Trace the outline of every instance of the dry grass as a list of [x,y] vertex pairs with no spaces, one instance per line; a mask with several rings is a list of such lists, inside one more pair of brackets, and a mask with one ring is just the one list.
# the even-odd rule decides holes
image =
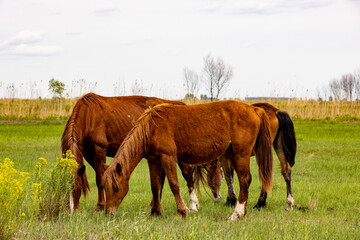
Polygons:
[[[69,117],[76,102],[76,99],[5,99],[0,99],[0,119],[5,120],[63,120]],[[267,100],[267,102],[279,108],[288,112],[292,118],[309,119],[328,119],[348,121],[356,121],[360,120],[360,101],[325,101],[303,100]],[[187,104],[196,104],[206,102],[201,100],[183,100]],[[250,104],[256,103],[260,101],[253,100],[251,101],[242,101]]]

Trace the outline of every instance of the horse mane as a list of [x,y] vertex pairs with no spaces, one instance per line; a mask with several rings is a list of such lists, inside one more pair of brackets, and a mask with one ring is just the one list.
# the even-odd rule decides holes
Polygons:
[[[150,126],[152,124],[156,125],[152,118],[155,116],[162,117],[158,112],[162,110],[162,108],[174,105],[170,103],[164,103],[149,108],[139,117],[134,126],[127,135],[122,143],[119,148],[113,160],[109,166],[109,171],[105,171],[103,181],[106,181],[106,179],[113,179],[117,183],[115,175],[115,168],[117,163],[119,163],[123,172],[124,176],[130,177],[130,159],[137,157],[138,158],[142,158],[146,151],[147,140],[149,132]],[[104,185],[104,182],[101,184]]]

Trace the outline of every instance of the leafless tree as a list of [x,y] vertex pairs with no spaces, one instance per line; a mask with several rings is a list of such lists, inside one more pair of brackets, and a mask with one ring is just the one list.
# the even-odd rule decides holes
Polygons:
[[185,98],[191,99],[195,99],[198,93],[200,84],[199,83],[199,79],[198,74],[194,71],[189,69],[189,68],[185,68],[183,69],[183,73],[184,85],[186,90],[186,94]]
[[222,58],[218,58],[215,60],[209,53],[204,59],[204,65],[202,75],[203,80],[207,86],[207,89],[209,93],[211,101],[218,98],[225,90],[229,83],[231,78],[233,77],[233,71],[231,67],[225,64]]
[[336,100],[340,100],[341,98],[341,86],[338,80],[336,79],[332,79],[334,80],[331,80],[329,84],[330,90],[333,96],[333,99]]
[[360,68],[356,70],[354,74],[354,80],[355,82],[354,91],[356,95],[356,99],[359,100],[360,100]]
[[353,74],[346,74],[341,77],[340,84],[342,91],[343,91],[345,100],[349,100],[352,101],[353,97],[354,90],[355,84],[355,76],[354,78]]

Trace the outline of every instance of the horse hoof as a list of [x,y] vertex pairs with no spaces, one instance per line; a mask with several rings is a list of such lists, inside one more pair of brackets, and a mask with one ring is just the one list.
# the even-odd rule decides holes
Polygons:
[[221,196],[220,194],[217,198],[213,197],[213,201],[216,202],[220,202],[221,198]]
[[97,205],[93,211],[96,212],[100,213],[101,212],[104,210],[104,205]]
[[237,201],[237,199],[235,198],[227,198],[227,200],[225,204],[227,206],[231,206],[231,207],[235,206],[235,205]]
[[292,210],[295,205],[294,202],[294,198],[293,200],[292,196],[288,196],[286,200],[286,204],[285,209],[287,211]]

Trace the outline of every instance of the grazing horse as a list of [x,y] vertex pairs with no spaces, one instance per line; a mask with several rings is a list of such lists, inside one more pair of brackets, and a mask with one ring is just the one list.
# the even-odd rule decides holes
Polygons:
[[[62,152],[65,153],[69,148],[74,155],[74,158],[79,165],[75,175],[75,182],[69,203],[72,210],[78,209],[82,191],[86,197],[89,187],[85,171],[83,156],[96,172],[96,182],[98,189],[98,200],[95,211],[101,211],[104,207],[105,203],[104,192],[101,186],[101,181],[106,161],[106,156],[114,157],[119,147],[127,134],[131,129],[140,115],[149,107],[163,103],[167,103],[184,105],[184,103],[177,101],[170,101],[152,97],[136,96],[114,97],[104,97],[91,93],[85,95],[78,100],[68,121],[62,137]],[[188,182],[189,190],[192,197],[191,207],[195,211],[198,204],[196,196],[193,189],[193,182],[189,176],[191,171],[190,166],[180,165],[184,177]]]
[[[281,172],[286,183],[287,189],[287,194],[285,210],[291,209],[294,205],[294,201],[291,189],[291,169],[295,162],[295,156],[297,147],[293,123],[289,115],[285,112],[267,103],[257,103],[252,105],[264,109],[270,120],[271,131],[271,137],[273,141],[273,147],[279,159],[281,167]],[[228,193],[226,205],[235,205],[236,201],[236,196],[233,187],[233,177],[234,171],[230,161],[226,157],[226,155],[220,158],[221,168],[222,166],[228,189]],[[215,200],[215,196],[219,195],[220,184],[214,184],[219,182],[217,179],[222,176],[219,172],[219,168],[210,168],[206,165],[208,183],[213,193]],[[262,188],[258,201],[254,208],[259,208],[266,205],[267,192]],[[195,181],[199,181],[196,178]]]
[[270,126],[268,117],[263,109],[235,101],[221,101],[217,102],[194,105],[176,105],[162,104],[149,109],[140,117],[121,145],[114,159],[104,173],[102,181],[106,196],[105,213],[115,214],[119,206],[128,192],[129,188],[129,181],[131,174],[142,158],[148,159],[153,197],[153,203],[150,216],[161,214],[160,197],[162,184],[159,177],[162,168],[164,169],[171,189],[176,201],[178,215],[182,218],[187,215],[187,208],[181,196],[176,167],[177,162],[196,165],[209,162],[227,153],[238,176],[240,187],[240,192],[236,208],[230,218],[232,220],[245,216],[248,196],[248,189],[251,182],[250,163],[251,154],[254,148],[259,169],[259,177],[265,190],[270,192],[272,185],[272,160]]

